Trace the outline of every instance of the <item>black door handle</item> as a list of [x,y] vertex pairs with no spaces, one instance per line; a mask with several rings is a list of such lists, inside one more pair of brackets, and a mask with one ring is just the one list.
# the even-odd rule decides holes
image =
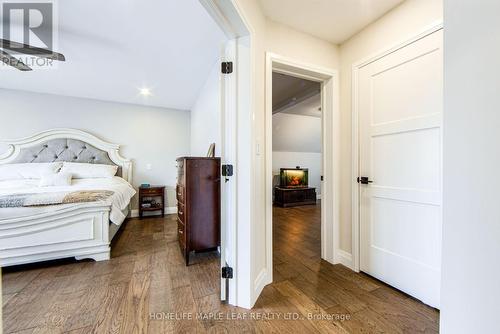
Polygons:
[[358,183],[363,184],[367,184],[372,183],[374,182],[368,179],[370,178],[366,177],[358,177],[357,180]]

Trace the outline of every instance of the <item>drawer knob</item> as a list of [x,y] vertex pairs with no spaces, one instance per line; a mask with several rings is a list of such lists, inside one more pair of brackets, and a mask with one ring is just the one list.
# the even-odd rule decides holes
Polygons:
[[179,215],[183,215],[183,212],[181,211],[178,212]]

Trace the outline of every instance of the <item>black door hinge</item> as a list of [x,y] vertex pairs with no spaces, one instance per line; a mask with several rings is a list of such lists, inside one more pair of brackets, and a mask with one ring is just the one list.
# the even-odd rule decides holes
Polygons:
[[233,72],[233,62],[222,62],[221,65],[221,72],[224,74],[229,74]]
[[227,267],[222,267],[222,278],[227,279],[232,279],[233,277],[233,268],[231,267],[225,266]]
[[225,180],[226,184],[229,180],[229,177],[232,176],[233,176],[233,165],[229,164],[223,164],[222,167],[222,176],[226,177],[225,178]]
[[233,176],[233,165],[229,164],[223,164],[222,167],[222,176],[228,176],[226,177]]

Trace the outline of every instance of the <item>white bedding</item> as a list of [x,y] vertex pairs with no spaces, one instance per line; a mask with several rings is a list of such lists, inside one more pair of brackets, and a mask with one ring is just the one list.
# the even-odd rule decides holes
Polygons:
[[[126,181],[120,177],[116,177],[110,178],[72,179],[72,185],[68,186],[39,187],[40,180],[34,179],[10,180],[0,181],[0,195],[4,195],[24,193],[58,192],[65,191],[90,190],[109,190],[115,192],[110,198],[104,201],[106,205],[110,205],[110,218],[111,222],[119,226],[123,222],[126,217],[124,212],[129,204],[131,199],[136,193],[132,186]],[[93,202],[89,203],[79,203],[34,207],[0,208],[0,220],[12,219],[54,212],[79,207],[100,206],[104,202]]]

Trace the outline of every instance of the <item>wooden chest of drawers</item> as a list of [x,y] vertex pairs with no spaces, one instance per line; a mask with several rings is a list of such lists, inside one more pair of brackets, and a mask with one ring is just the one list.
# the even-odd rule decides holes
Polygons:
[[178,205],[178,212],[177,223],[179,244],[184,255],[187,266],[189,263],[189,255],[191,251],[199,251],[213,249],[220,245],[220,158],[210,158],[182,157],[177,159],[177,165],[178,171],[176,193]]

